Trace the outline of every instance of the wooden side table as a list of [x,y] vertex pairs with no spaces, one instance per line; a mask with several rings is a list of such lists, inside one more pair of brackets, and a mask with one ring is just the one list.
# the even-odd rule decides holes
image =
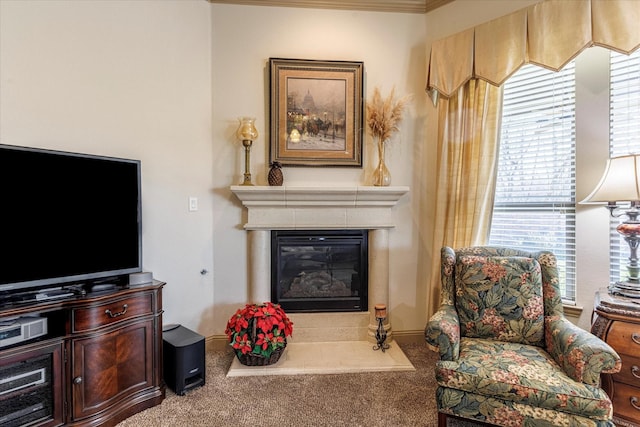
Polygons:
[[640,299],[610,295],[607,289],[600,289],[596,294],[591,332],[609,344],[620,356],[622,360],[622,370],[617,374],[602,374],[602,388],[606,391],[613,403],[614,421],[617,426],[630,427],[640,427]]

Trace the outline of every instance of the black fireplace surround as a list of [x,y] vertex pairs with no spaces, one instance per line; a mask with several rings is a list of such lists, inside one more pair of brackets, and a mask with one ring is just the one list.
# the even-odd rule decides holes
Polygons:
[[280,304],[287,312],[355,312],[368,310],[368,230],[272,230],[271,235],[271,301]]

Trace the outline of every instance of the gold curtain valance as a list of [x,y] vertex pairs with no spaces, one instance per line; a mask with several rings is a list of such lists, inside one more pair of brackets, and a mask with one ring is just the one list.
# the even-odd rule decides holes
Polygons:
[[531,63],[556,71],[562,68],[583,50],[594,45],[601,46],[624,53],[631,53],[640,46],[640,0],[547,0],[524,9],[434,42],[432,46],[427,79],[427,90],[449,98],[470,79],[477,78],[499,87],[524,64]]

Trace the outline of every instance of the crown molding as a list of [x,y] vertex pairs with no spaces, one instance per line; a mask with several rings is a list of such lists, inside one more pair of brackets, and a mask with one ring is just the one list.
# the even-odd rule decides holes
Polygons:
[[271,6],[328,9],[354,10],[408,13],[425,13],[435,9],[453,1],[454,0],[207,0],[211,3],[246,5]]

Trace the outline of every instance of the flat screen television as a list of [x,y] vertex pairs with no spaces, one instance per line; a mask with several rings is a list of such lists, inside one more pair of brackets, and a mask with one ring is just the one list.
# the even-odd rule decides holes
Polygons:
[[141,161],[6,145],[0,144],[0,270],[0,300],[3,295],[74,283],[94,283],[104,279],[121,277],[141,271],[142,255],[141,224]]

